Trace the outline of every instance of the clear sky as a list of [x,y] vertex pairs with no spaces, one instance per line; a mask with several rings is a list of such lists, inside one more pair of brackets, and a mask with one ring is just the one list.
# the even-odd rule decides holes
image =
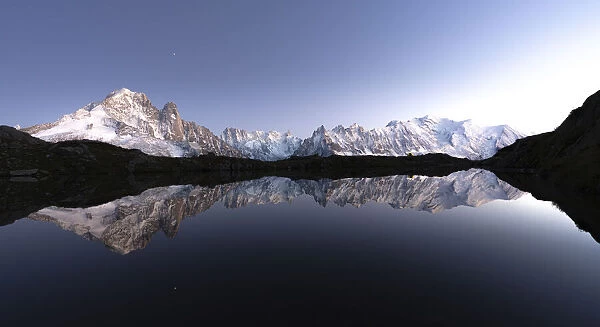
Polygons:
[[22,1],[2,0],[0,6],[0,124],[25,126],[52,121],[93,101],[101,100],[112,90],[124,87],[145,93],[159,109],[168,101],[176,102],[183,118],[195,121],[218,133],[228,126],[252,130],[291,130],[294,134],[305,137],[322,124],[329,128],[356,122],[368,128],[385,126],[390,120],[405,120],[430,114],[456,120],[471,119],[482,125],[508,124],[524,132],[550,131],[588,96],[600,88],[600,1],[380,1],[246,0],[186,1]]

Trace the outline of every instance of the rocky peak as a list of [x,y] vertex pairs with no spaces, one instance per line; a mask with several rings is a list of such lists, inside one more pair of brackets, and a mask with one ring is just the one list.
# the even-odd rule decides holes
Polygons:
[[326,130],[324,126],[325,125],[322,125],[313,132],[313,135],[316,135],[321,134],[321,135],[325,134]]
[[174,114],[178,116],[179,116],[179,114],[177,106],[174,102],[169,102],[165,104],[162,110],[164,112],[166,112]]
[[102,102],[105,107],[118,109],[125,108],[151,108],[156,109],[152,104],[145,94],[140,92],[134,92],[128,89],[124,88],[122,89],[116,90],[108,94]]
[[145,94],[131,91],[125,88],[111,92],[101,103],[108,116],[119,122],[121,122],[130,127],[138,129],[142,132],[158,138],[163,138],[158,129],[159,110],[155,108]]
[[231,127],[227,127],[222,133],[222,139],[226,142],[231,145],[245,139],[249,137],[249,133],[245,130]]
[[163,108],[160,112],[159,118],[160,124],[160,129],[166,139],[170,140],[179,141],[185,141],[185,136],[183,122],[179,114],[176,104],[172,102],[168,102]]
[[350,132],[354,132],[363,133],[365,130],[365,128],[357,123],[354,123],[348,127],[348,129]]
[[343,133],[344,131],[344,126],[342,125],[338,125],[331,129],[332,132],[339,133]]

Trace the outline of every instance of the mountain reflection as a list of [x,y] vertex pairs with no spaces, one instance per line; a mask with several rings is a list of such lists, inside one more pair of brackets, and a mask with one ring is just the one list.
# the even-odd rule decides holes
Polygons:
[[136,196],[129,196],[100,205],[86,208],[72,208],[48,207],[29,215],[30,219],[52,222],[87,239],[100,241],[110,248],[123,254],[145,247],[156,232],[161,230],[169,237],[175,236],[183,218],[199,214],[220,201],[225,208],[237,208],[250,205],[273,204],[292,201],[296,197],[307,195],[324,207],[331,203],[340,206],[350,205],[358,207],[369,202],[385,203],[397,209],[407,208],[436,213],[459,206],[476,207],[497,199],[510,200],[518,198],[524,193],[497,178],[493,173],[483,170],[472,169],[455,173],[442,177],[409,176],[399,175],[386,177],[309,180],[294,180],[283,177],[269,177],[208,187],[187,185],[160,187],[149,189]]

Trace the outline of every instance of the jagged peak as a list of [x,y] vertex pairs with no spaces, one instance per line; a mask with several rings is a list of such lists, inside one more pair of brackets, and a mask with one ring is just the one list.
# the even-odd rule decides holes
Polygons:
[[313,134],[322,134],[326,132],[326,130],[324,126],[325,125],[322,125],[316,129]]
[[177,112],[177,105],[173,102],[167,102],[163,107],[162,111],[173,111]]
[[223,134],[226,133],[230,133],[239,131],[240,132],[245,132],[245,130],[233,127],[227,127],[223,130]]
[[[158,114],[159,110],[155,107],[144,93],[138,92],[134,92],[126,88],[122,88],[112,92],[100,103],[105,109],[122,111],[120,115],[138,112],[143,112],[143,115],[151,115],[155,113]],[[127,119],[126,117],[122,117],[119,119]]]
[[344,126],[340,124],[340,125],[335,126],[332,130],[333,131],[339,133],[339,132],[343,132],[345,130]]

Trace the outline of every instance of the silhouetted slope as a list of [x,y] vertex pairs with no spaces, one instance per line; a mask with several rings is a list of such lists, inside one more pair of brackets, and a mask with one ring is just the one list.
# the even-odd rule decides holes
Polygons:
[[513,144],[498,151],[495,156],[482,162],[484,167],[488,167],[497,171],[527,171],[536,172],[542,177],[551,181],[555,184],[587,192],[600,193],[600,90],[586,99],[582,106],[572,111],[562,124],[553,131],[520,139]]

